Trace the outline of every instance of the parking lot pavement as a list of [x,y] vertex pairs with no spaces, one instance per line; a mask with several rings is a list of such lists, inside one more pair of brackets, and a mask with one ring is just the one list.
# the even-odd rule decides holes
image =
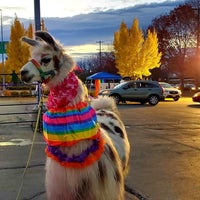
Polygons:
[[[5,200],[14,200],[19,196],[18,200],[45,200],[45,189],[44,185],[45,167],[45,155],[44,151],[45,145],[42,134],[37,132],[32,152],[31,153],[31,159],[25,174],[23,178],[24,171],[26,167],[28,158],[31,148],[33,137],[33,131],[29,123],[27,124],[22,124],[18,123],[16,124],[11,124],[1,125],[0,132],[0,195],[0,199]],[[125,197],[126,200],[138,200],[139,198],[129,192],[126,192]],[[11,109],[17,109],[12,111],[22,110],[26,111],[27,108],[26,105],[23,109],[18,107]],[[14,121],[18,120],[19,121],[23,119],[16,115],[14,119],[10,116]],[[31,117],[28,114],[25,118]],[[0,118],[0,122],[2,122],[3,118]],[[21,186],[23,182],[23,188]]]
[[[31,128],[27,127],[22,127],[18,126],[13,127],[9,126],[5,127],[5,125],[0,131],[0,136],[1,140],[0,145],[0,195],[1,199],[12,200],[16,199],[20,189],[20,185],[22,184],[22,179],[24,171],[30,150],[33,133]],[[36,140],[33,149],[30,163],[23,180],[23,188],[19,199],[30,200],[28,199],[40,200],[44,200],[45,198],[44,178],[45,174],[45,156],[44,152],[45,144],[43,141],[42,135],[37,133]],[[128,191],[125,195],[127,200],[139,200],[136,196],[131,194]]]
[[[32,139],[33,133],[31,127],[21,127],[20,125],[14,126],[9,126],[7,125],[2,127],[1,126],[0,135],[1,140],[0,145],[0,177],[1,175],[0,184],[0,193],[1,199],[13,200],[16,199],[22,180],[23,175],[26,164],[30,150]],[[45,157],[44,150],[45,144],[43,141],[41,134],[37,134],[36,140],[33,148],[31,160],[23,180],[24,181],[21,198],[18,199],[31,199],[31,197],[39,195],[37,199],[42,199],[39,194],[44,191],[44,165]]]

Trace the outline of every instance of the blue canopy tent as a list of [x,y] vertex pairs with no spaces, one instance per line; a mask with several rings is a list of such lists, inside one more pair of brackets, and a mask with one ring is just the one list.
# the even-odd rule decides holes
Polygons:
[[96,73],[92,75],[87,77],[86,79],[89,80],[98,80],[96,79],[105,80],[121,80],[121,76],[112,74],[105,72],[99,72],[97,73]]
[[[86,80],[90,82],[90,85],[87,85],[89,94],[92,96],[94,95],[91,95],[92,91],[92,88],[94,88],[95,92],[95,96],[97,96],[101,87],[104,81],[106,81],[108,85],[107,84],[106,88],[110,88],[110,84],[115,82],[119,82],[121,80],[121,76],[112,74],[105,72],[99,72],[87,77]],[[94,84],[92,87],[92,83],[94,79]],[[100,79],[101,81],[102,83],[100,83]],[[105,85],[104,86],[105,88]]]

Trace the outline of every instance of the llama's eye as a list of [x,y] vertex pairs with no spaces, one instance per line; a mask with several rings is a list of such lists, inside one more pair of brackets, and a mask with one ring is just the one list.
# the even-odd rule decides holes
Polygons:
[[42,63],[46,64],[50,62],[51,60],[51,58],[42,58],[41,61],[41,65]]

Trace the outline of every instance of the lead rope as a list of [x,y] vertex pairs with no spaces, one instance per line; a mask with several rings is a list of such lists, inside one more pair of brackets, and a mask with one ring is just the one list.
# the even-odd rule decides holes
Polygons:
[[34,131],[32,142],[28,157],[26,165],[22,175],[21,183],[20,185],[16,199],[17,200],[19,200],[20,197],[22,192],[24,182],[24,178],[26,174],[27,170],[28,169],[32,154],[33,150],[34,143],[36,138],[37,131],[40,119],[41,112],[43,103],[42,102],[42,95],[40,98],[38,109],[38,111],[36,125]]

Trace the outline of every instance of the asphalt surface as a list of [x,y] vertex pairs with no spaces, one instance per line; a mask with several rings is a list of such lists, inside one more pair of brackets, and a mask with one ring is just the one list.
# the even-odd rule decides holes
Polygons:
[[[126,181],[126,200],[200,200],[200,141],[199,137],[200,129],[200,104],[193,104],[191,98],[182,98],[177,102],[170,101],[161,102],[156,106],[142,105],[138,104],[119,105],[121,115],[126,127],[131,145],[130,168]],[[33,105],[29,106],[23,104],[28,101],[20,99],[16,102],[22,104],[15,107],[8,107],[0,106],[0,113],[20,111],[26,114],[22,115],[0,115],[0,196],[0,200],[12,200],[16,199],[21,184],[24,171],[30,150],[33,136],[33,131],[30,123],[1,124],[1,123],[6,122],[29,120],[31,116],[29,112],[33,109]],[[45,200],[45,189],[44,185],[45,167],[45,156],[44,152],[45,144],[43,141],[42,133],[38,132],[35,140],[30,163],[23,180],[23,186],[19,200]],[[12,103],[17,101],[4,99],[0,99],[0,105],[8,103]],[[35,99],[28,99],[29,102],[35,102]]]
[[[32,128],[33,122],[20,123],[24,121],[29,121],[33,120],[32,115],[31,111],[34,110],[34,105],[22,105],[28,103],[34,103],[36,99],[9,99],[1,98],[0,101],[0,159],[0,200],[46,200],[45,193],[44,179],[45,175],[45,155],[44,151],[45,145],[42,134],[39,129],[34,136],[33,126]],[[125,197],[126,200],[136,200],[141,199],[146,200],[140,194],[128,185],[127,190]],[[6,104],[16,104],[16,103],[20,105],[6,106]],[[25,114],[9,114],[10,113],[17,113],[18,111]],[[32,147],[32,142],[34,139],[34,144]],[[8,113],[9,115],[4,115],[4,113]],[[6,122],[13,122],[11,124]]]
[[127,183],[146,199],[151,200],[200,200],[200,139],[199,135],[200,131],[200,103],[193,103],[191,97],[185,98],[185,97],[176,102],[170,99],[160,103],[156,106],[143,105],[137,104],[119,105],[121,115],[126,126],[131,145],[130,166],[129,175],[127,178]]

